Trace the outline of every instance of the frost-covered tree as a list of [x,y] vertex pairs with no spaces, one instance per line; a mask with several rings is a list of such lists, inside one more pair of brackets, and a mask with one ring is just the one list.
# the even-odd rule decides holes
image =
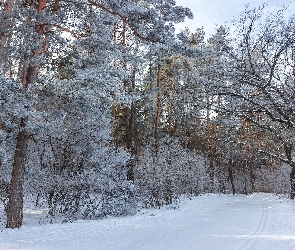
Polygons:
[[190,34],[183,32],[177,36],[177,42],[170,48],[154,45],[149,49],[145,55],[146,59],[146,71],[142,80],[141,91],[141,98],[138,102],[139,107],[138,118],[140,122],[138,126],[142,132],[140,135],[142,143],[153,141],[155,145],[155,152],[158,149],[159,141],[167,135],[174,137],[178,137],[185,144],[189,144],[188,135],[191,131],[196,117],[199,111],[197,107],[198,97],[198,90],[199,86],[197,81],[198,73],[194,66],[194,58],[199,56],[201,52],[200,48],[189,38]]
[[[22,85],[20,92],[26,95],[32,92],[41,98],[50,87],[54,89],[54,96],[68,99],[57,103],[73,105],[73,109],[64,109],[62,114],[54,113],[54,99],[49,95],[46,102],[39,100],[33,106],[32,117],[17,109],[20,115],[13,130],[16,136],[11,184],[7,213],[7,227],[15,228],[22,226],[22,211],[23,195],[22,191],[26,159],[28,155],[27,148],[31,135],[41,141],[46,138],[54,141],[51,146],[51,154],[58,153],[54,157],[54,164],[58,165],[59,170],[65,167],[70,169],[78,163],[73,162],[84,155],[84,165],[96,144],[105,145],[109,143],[106,135],[111,127],[110,107],[114,101],[118,103],[130,104],[130,99],[126,94],[124,83],[130,76],[130,70],[137,60],[134,56],[134,47],[127,48],[115,39],[114,27],[123,27],[128,35],[139,47],[151,44],[160,44],[163,48],[172,46],[174,38],[174,32],[173,23],[182,21],[187,16],[192,17],[189,9],[176,6],[174,1],[97,1],[85,0],[81,1],[39,0],[30,1],[24,0],[6,0],[1,7],[0,18],[1,22],[0,33],[0,61],[1,85],[5,85],[8,77],[13,84]],[[1,109],[5,115],[11,118],[14,112],[13,108]],[[14,102],[24,109],[28,109],[28,105],[24,105],[15,98]],[[84,146],[83,141],[78,140],[84,136],[87,143],[87,149],[80,149]],[[37,112],[49,113],[38,118]],[[85,118],[85,128],[80,121]],[[5,89],[4,95],[10,95]],[[81,134],[79,129],[86,129]],[[98,124],[99,130],[93,128]],[[87,112],[89,116],[81,116]],[[6,136],[3,131],[1,138]],[[46,131],[46,126],[52,128]],[[42,90],[38,91],[40,85]]]
[[294,76],[294,46],[295,42],[294,23],[294,15],[286,19],[284,15],[285,7],[275,12],[265,14],[264,7],[255,9],[246,9],[240,19],[236,21],[236,32],[230,43],[226,43],[224,39],[219,41],[222,48],[225,61],[221,64],[224,82],[219,82],[216,86],[219,90],[220,94],[229,96],[238,104],[234,106],[223,106],[224,111],[234,114],[238,117],[246,122],[256,126],[270,134],[276,146],[270,148],[268,144],[258,145],[256,149],[263,155],[274,157],[287,164],[291,167],[290,179],[291,187],[291,198],[294,199],[295,189],[295,176],[294,153],[293,149],[294,145],[294,86],[293,82]]

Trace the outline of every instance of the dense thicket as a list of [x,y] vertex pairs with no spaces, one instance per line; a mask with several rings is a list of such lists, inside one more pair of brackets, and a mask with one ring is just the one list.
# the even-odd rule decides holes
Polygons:
[[236,33],[230,33],[227,28],[222,26],[205,42],[203,29],[197,29],[193,34],[187,29],[176,35],[173,25],[193,16],[189,9],[177,6],[173,0],[92,1],[88,0],[71,1],[59,0],[6,0],[0,7],[0,195],[7,215],[6,227],[21,227],[24,207],[32,209],[44,209],[48,221],[62,220],[71,221],[80,218],[99,218],[109,215],[117,216],[135,213],[140,207],[159,207],[177,202],[182,194],[193,196],[203,192],[216,192],[249,193],[257,191],[281,193],[288,193],[291,184],[291,199],[295,194],[293,149],[294,129],[294,16],[287,20],[283,16],[284,10],[264,18],[262,9],[246,10],[241,19],[236,21]]

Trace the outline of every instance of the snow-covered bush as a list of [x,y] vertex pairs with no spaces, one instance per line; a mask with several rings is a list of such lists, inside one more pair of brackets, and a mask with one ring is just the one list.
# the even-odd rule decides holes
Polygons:
[[192,195],[196,195],[204,191],[205,186],[208,184],[208,176],[206,172],[206,167],[204,159],[200,156],[197,156],[188,150],[183,148],[177,140],[169,137],[160,140],[159,151],[155,154],[153,144],[151,143],[147,145],[142,153],[139,157],[134,171],[135,185],[136,191],[142,206],[145,207],[159,207],[176,202],[182,194]]
[[43,170],[39,168],[39,164],[37,164],[28,171],[26,175],[25,190],[26,201],[33,200],[35,201],[27,204],[32,209],[48,208],[48,213],[47,220],[52,221],[72,221],[78,219],[92,219],[104,217],[109,215],[118,216],[133,214],[136,208],[136,202],[134,196],[134,188],[132,183],[127,180],[127,169],[125,166],[130,157],[126,152],[113,149],[109,147],[105,147],[97,150],[94,155],[89,161],[88,166],[84,166],[81,171],[73,171],[65,169],[64,171],[53,173],[48,166]]
[[255,190],[253,191],[260,192],[266,192],[278,194],[288,194],[290,191],[289,179],[290,177],[290,168],[291,167],[286,164],[280,164],[277,166],[263,166],[255,171]]

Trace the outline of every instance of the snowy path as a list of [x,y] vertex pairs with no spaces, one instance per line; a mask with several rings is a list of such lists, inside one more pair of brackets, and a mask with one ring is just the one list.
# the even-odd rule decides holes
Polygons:
[[280,199],[267,194],[256,194],[251,196],[235,195],[205,195],[184,201],[180,205],[180,209],[174,210],[165,209],[157,210],[147,210],[133,217],[117,218],[112,218],[96,221],[80,221],[70,224],[60,224],[35,226],[29,223],[20,229],[12,230],[5,229],[0,232],[0,249],[53,250],[150,250],[218,250],[247,250],[295,249],[295,218],[294,203],[286,199]]

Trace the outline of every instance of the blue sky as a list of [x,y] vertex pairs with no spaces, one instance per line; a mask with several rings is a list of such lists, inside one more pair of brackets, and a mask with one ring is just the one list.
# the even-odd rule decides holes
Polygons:
[[216,24],[220,25],[226,22],[230,22],[234,17],[238,17],[241,12],[245,9],[245,5],[249,3],[250,8],[258,6],[265,2],[268,6],[269,10],[275,9],[278,5],[286,4],[290,4],[289,11],[290,14],[295,14],[295,4],[294,0],[176,0],[177,5],[188,7],[191,9],[194,15],[194,20],[187,20],[183,23],[176,25],[176,30],[177,32],[187,26],[193,32],[196,28],[204,26],[206,34],[207,39],[209,35],[214,33],[216,26]]

